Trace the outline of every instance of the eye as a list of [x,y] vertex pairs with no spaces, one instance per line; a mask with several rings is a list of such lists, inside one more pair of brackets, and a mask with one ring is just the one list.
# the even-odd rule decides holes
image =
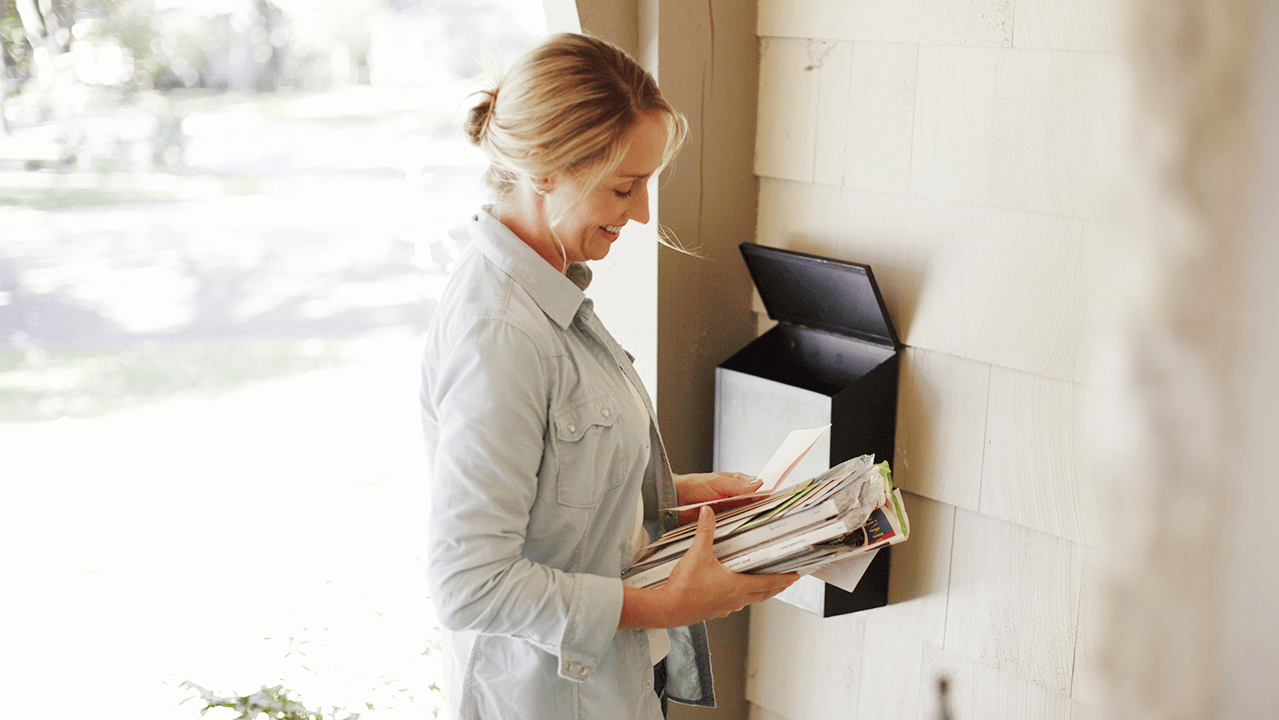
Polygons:
[[638,188],[642,187],[643,179],[635,179],[625,185],[613,189],[612,191],[617,198],[624,199],[631,197]]

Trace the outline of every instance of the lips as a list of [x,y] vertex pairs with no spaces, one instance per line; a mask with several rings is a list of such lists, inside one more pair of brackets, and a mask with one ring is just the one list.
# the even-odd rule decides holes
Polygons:
[[623,226],[610,226],[606,225],[604,226],[599,226],[606,232],[612,234],[619,234]]

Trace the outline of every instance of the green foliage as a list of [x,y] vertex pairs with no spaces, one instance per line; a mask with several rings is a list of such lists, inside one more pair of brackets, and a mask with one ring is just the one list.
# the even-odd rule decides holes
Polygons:
[[250,695],[222,697],[205,688],[186,680],[182,687],[196,690],[206,705],[201,710],[201,717],[214,707],[228,708],[239,713],[236,720],[254,720],[263,714],[270,720],[344,720],[358,720],[359,713],[346,712],[336,708],[331,708],[329,713],[317,710],[310,710],[297,700],[290,698],[287,690],[279,685],[272,687],[263,686],[260,690]]
[[[278,685],[266,686],[251,694],[222,696],[189,680],[180,683],[181,690],[194,690],[205,706],[200,710],[201,718],[213,708],[222,708],[237,713],[234,720],[257,720],[261,715],[270,720],[358,720],[363,714],[372,717],[439,717],[445,704],[443,689],[435,681],[413,690],[397,678],[400,672],[381,673],[376,676],[361,676],[351,681],[352,646],[347,645],[345,651],[330,645],[328,640],[319,636],[314,640],[289,637],[285,658],[296,656],[297,666],[305,675],[293,675],[293,679],[277,678]],[[347,707],[332,706],[327,709],[309,709],[296,690],[286,690],[283,683],[306,687],[311,679],[306,675],[322,675],[322,681],[309,690]],[[425,658],[438,658],[442,651],[439,626],[431,624],[421,654]],[[315,671],[310,664],[326,665],[325,655],[342,654],[341,667],[328,666]],[[353,704],[361,708],[359,712],[347,709]],[[197,698],[188,697],[182,704]]]
[[103,16],[103,31],[106,36],[115,38],[123,48],[127,50],[133,58],[136,66],[147,76],[155,72],[159,65],[152,46],[158,35],[154,23],[155,13],[153,0],[119,0],[113,4],[112,12]]
[[[0,48],[3,48],[4,57],[0,59],[0,79],[8,78],[9,66],[20,66],[29,61],[30,48],[26,40],[25,33],[13,0],[3,0],[2,9],[0,13]],[[0,91],[5,91],[4,86],[0,85]]]

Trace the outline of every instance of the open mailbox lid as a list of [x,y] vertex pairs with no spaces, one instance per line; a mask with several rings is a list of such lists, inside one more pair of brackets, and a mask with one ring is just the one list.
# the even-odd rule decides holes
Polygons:
[[823,330],[894,349],[898,348],[898,340],[870,266],[744,242],[739,246],[755,285],[771,318],[780,322]]

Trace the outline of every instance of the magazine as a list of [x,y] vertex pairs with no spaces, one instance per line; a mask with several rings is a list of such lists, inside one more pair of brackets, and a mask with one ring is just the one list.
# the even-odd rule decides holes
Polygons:
[[[893,487],[888,462],[875,463],[873,455],[864,455],[846,461],[811,479],[781,487],[756,501],[716,516],[713,553],[731,571],[753,573],[791,573],[810,574],[843,562],[876,552],[880,548],[907,540],[909,524],[900,492]],[[673,529],[643,549],[636,563],[623,574],[623,585],[648,589],[662,586],[675,566],[692,544],[696,522]]]

